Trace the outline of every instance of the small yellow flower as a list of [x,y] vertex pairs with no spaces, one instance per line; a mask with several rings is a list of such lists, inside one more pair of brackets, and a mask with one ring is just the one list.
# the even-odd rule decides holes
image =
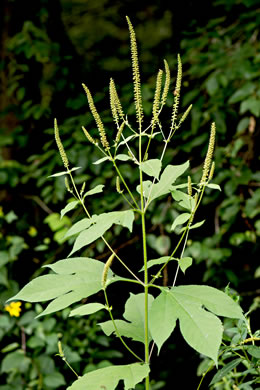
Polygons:
[[4,207],[0,206],[0,218],[3,218],[4,216],[3,208]]
[[23,304],[19,301],[17,302],[12,302],[8,305],[5,306],[5,310],[8,311],[11,316],[19,317],[20,316],[21,308],[21,304]]
[[28,228],[28,233],[31,237],[35,237],[38,233],[36,228],[34,226],[30,226],[29,230]]

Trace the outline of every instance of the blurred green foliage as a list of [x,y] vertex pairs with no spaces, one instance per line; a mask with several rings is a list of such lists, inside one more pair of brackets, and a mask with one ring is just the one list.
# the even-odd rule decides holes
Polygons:
[[[0,183],[1,223],[0,252],[1,347],[5,355],[1,368],[3,376],[12,384],[0,387],[4,390],[23,388],[21,382],[25,377],[29,388],[45,388],[49,388],[48,375],[57,375],[49,381],[57,384],[56,388],[62,388],[64,379],[53,363],[58,332],[67,336],[67,350],[91,364],[91,358],[87,358],[82,330],[97,332],[94,324],[84,320],[81,324],[66,319],[66,313],[61,313],[64,323],[55,315],[50,329],[44,329],[50,319],[32,321],[34,308],[28,308],[21,318],[14,320],[4,310],[5,300],[37,273],[40,266],[68,255],[67,245],[62,236],[71,223],[68,217],[58,220],[58,213],[69,197],[62,178],[47,178],[60,170],[61,165],[53,137],[53,118],[58,117],[62,139],[72,165],[83,167],[74,174],[78,185],[84,182],[91,188],[98,184],[106,185],[102,198],[100,194],[90,199],[90,207],[94,214],[114,210],[122,200],[105,189],[115,185],[110,164],[104,166],[92,164],[101,156],[85,138],[80,128],[83,124],[94,137],[97,132],[80,83],[85,82],[94,94],[97,107],[111,136],[114,130],[109,113],[108,85],[110,76],[114,77],[125,109],[131,114],[133,105],[128,35],[125,14],[129,15],[136,29],[140,54],[145,114],[151,107],[156,73],[166,57],[175,78],[176,53],[181,52],[184,74],[182,106],[183,112],[191,102],[192,112],[166,155],[166,161],[179,163],[190,159],[192,180],[197,181],[206,151],[210,122],[215,121],[217,128],[217,141],[215,182],[221,186],[222,192],[210,192],[204,199],[209,218],[202,228],[193,232],[185,256],[192,256],[198,265],[186,274],[191,281],[206,282],[221,288],[229,283],[238,290],[246,306],[257,293],[260,271],[258,260],[259,252],[260,219],[259,156],[256,145],[259,140],[260,95],[259,82],[259,36],[260,12],[256,0],[216,0],[204,4],[207,18],[203,17],[195,1],[163,8],[159,1],[149,2],[128,1],[124,2],[65,0],[49,2],[40,0],[27,9],[16,0],[10,1],[4,0],[1,6],[2,23],[0,69],[1,80],[0,113]],[[155,228],[150,227],[149,240],[151,259],[156,253],[167,256],[172,240],[177,240],[170,232],[170,227],[179,210],[172,210],[169,200],[155,202],[150,218]],[[132,241],[120,234],[120,226],[109,232],[113,247],[127,249],[131,261],[138,246],[139,230]],[[85,251],[84,255],[106,258],[102,241]],[[129,181],[135,180],[128,162],[122,164],[122,172]],[[28,329],[26,352],[21,348],[20,334]],[[164,275],[165,284],[171,276],[170,269]],[[22,324],[23,317],[30,314],[30,322]],[[74,222],[79,215],[77,210],[70,216]],[[172,98],[167,101],[169,109],[169,121]],[[99,355],[101,362],[107,360],[107,356]],[[156,156],[156,145],[152,151]],[[21,354],[27,358],[21,361]]]

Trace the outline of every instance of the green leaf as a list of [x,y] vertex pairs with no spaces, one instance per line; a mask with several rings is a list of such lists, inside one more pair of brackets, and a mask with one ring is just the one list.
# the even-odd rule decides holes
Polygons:
[[241,103],[240,108],[240,113],[242,114],[248,111],[250,112],[257,117],[259,117],[260,115],[260,100],[257,99],[253,97],[251,97]]
[[68,174],[71,172],[72,172],[81,168],[82,167],[75,167],[73,168],[68,171],[64,171],[48,176],[48,178],[51,177],[56,177]]
[[90,190],[84,194],[84,199],[87,196],[93,195],[99,193],[103,192],[104,185],[100,185],[102,184],[98,185],[94,188]]
[[131,157],[126,154],[120,154],[116,156],[115,159],[116,160],[123,161],[127,161],[132,159]]
[[97,165],[105,161],[110,160],[111,162],[111,158],[109,157],[104,157],[100,159],[95,161],[95,162],[92,163],[95,165]]
[[60,219],[62,219],[63,216],[68,212],[74,209],[79,202],[80,201],[73,201],[69,203],[68,203],[66,207],[62,209],[60,213],[61,215]]
[[167,292],[163,291],[153,302],[149,314],[149,327],[152,337],[156,344],[158,348],[158,355],[163,344],[169,337],[173,331],[175,327],[178,316],[176,314],[175,309],[170,300]]
[[[102,285],[101,281],[104,267],[104,263],[93,259],[85,258],[71,258],[58,261],[59,262],[45,266],[51,269],[58,274],[52,274],[39,277],[28,283],[12,300],[23,300],[31,302],[40,302],[54,299],[38,317],[61,310],[80,300],[96,293],[102,289]],[[114,276],[110,268],[108,271],[108,281],[112,281]]]
[[168,252],[170,248],[171,244],[171,241],[169,237],[165,235],[163,235],[158,237],[157,236],[155,243],[155,248],[157,252],[161,255],[162,255]]
[[180,214],[174,221],[171,227],[171,231],[173,231],[174,230],[176,226],[181,225],[188,221],[191,215],[192,214],[186,213],[182,213],[184,214]]
[[64,379],[63,375],[58,372],[54,372],[44,376],[44,377],[43,381],[45,386],[49,389],[53,388],[57,388],[63,385],[66,385],[65,379]]
[[197,228],[203,225],[205,221],[204,219],[203,221],[201,221],[195,224],[190,226],[189,228],[190,230],[193,229]]
[[[144,306],[144,293],[136,294],[136,295],[131,293],[129,298],[126,303],[125,307],[125,311],[123,316],[128,322],[121,320],[115,320],[116,325],[120,334],[120,335],[131,338],[136,341],[144,343],[145,338],[144,335],[144,325],[145,321]],[[108,321],[99,324],[106,335],[110,335],[116,332],[112,321]],[[153,300],[153,296],[149,294],[148,297],[148,312]],[[151,339],[150,333],[148,338]]]
[[180,259],[179,260],[179,264],[181,269],[184,274],[188,267],[189,268],[192,264],[192,258],[190,257],[184,257]]
[[249,82],[245,84],[240,89],[236,90],[234,94],[229,98],[228,103],[233,104],[245,99],[246,98],[250,96],[251,96],[254,91],[256,86],[254,83],[250,82]]
[[180,206],[191,211],[192,211],[195,206],[195,202],[194,198],[193,198],[181,191],[175,189],[172,191],[172,195],[173,199],[179,202],[179,206]]
[[247,352],[252,356],[258,359],[260,359],[260,347],[258,346],[252,345],[248,347]]
[[[153,259],[148,261],[147,265],[147,269],[148,269],[153,266],[156,265],[158,265],[166,263],[170,258],[170,256],[165,256],[161,257],[157,259]],[[144,265],[140,270],[139,272],[144,271]],[[175,258],[171,258],[170,262],[172,260],[178,260]]]
[[72,275],[45,275],[37,278],[28,283],[26,286],[24,286],[18,294],[11,298],[11,300],[21,300],[31,302],[38,302],[50,300],[55,298],[72,290],[76,288],[80,282],[79,278]]
[[84,298],[88,296],[88,290],[87,286],[83,285],[81,285],[77,287],[77,291],[72,291],[63,295],[60,296],[53,300],[46,308],[46,309],[41,312],[36,318],[39,318],[45,315],[60,311],[61,310],[68,307],[72,304],[79,301]]
[[143,162],[140,166],[141,170],[148,175],[153,177],[157,179],[159,179],[159,175],[161,170],[162,164],[161,160],[157,159],[153,159]]
[[115,366],[107,367],[96,370],[86,374],[82,377],[74,382],[67,390],[85,390],[89,389],[94,390],[101,390],[102,388],[105,390],[112,390],[116,389],[119,381],[122,380],[124,381],[124,390],[134,389],[136,385],[142,381],[149,373],[149,365],[145,364],[134,363],[134,364]]
[[[155,199],[168,193],[172,190],[172,186],[176,179],[180,176],[186,171],[189,166],[189,160],[183,164],[174,166],[169,164],[164,170],[158,183],[152,185],[152,181],[144,181],[143,184],[144,195],[147,199],[149,196],[149,202]],[[141,185],[137,186],[137,190],[140,194],[140,186]]]
[[114,224],[118,224],[128,228],[132,232],[132,226],[134,219],[134,213],[130,210],[126,210],[128,211],[113,212],[101,214],[97,216],[95,215],[90,219],[92,224],[86,229],[82,231],[76,239],[72,250],[69,256],[83,247],[84,247],[95,241],[95,240],[99,238]]
[[73,225],[72,226],[67,232],[64,237],[65,238],[67,238],[76,234],[86,229],[93,224],[93,220],[90,218],[84,218],[82,219]]
[[218,382],[224,377],[238,365],[242,360],[241,358],[236,358],[238,359],[233,360],[227,364],[215,374],[209,385],[212,385]]
[[[152,336],[159,349],[170,335],[175,326],[176,319],[179,318],[181,333],[188,344],[197,351],[211,358],[217,363],[217,358],[220,345],[222,338],[223,328],[220,320],[213,314],[203,308],[203,306],[208,310],[216,314],[232,318],[244,318],[241,308],[226,294],[218,290],[208,286],[203,286],[192,285],[188,286],[181,286],[175,287],[170,290],[164,288],[161,294],[154,300],[149,314],[150,322],[150,328]],[[169,311],[169,316],[166,311]]]
[[106,308],[105,305],[98,303],[90,303],[81,306],[75,309],[70,312],[69,317],[76,316],[80,316],[89,315],[94,313],[98,311]]
[[217,190],[221,191],[221,187],[217,184],[211,183],[210,184],[206,184],[206,187],[213,189],[217,189]]
[[31,365],[31,361],[26,355],[25,357],[24,351],[18,350],[20,351],[15,351],[8,354],[5,357],[2,361],[1,368],[1,372],[4,373],[19,371],[21,373],[23,373],[27,371]]

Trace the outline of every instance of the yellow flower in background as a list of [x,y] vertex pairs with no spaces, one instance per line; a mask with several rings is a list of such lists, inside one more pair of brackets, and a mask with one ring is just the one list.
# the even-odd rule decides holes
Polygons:
[[0,218],[3,218],[4,216],[3,208],[4,207],[0,206]]
[[34,226],[30,226],[29,231],[28,229],[28,233],[31,237],[35,237],[37,234],[38,233],[36,228]]
[[21,308],[21,304],[23,304],[19,301],[17,302],[12,302],[8,305],[5,306],[5,310],[8,311],[11,316],[19,317],[20,316]]

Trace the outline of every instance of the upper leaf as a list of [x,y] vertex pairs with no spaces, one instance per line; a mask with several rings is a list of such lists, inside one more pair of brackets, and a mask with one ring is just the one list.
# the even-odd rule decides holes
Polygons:
[[[132,210],[126,210],[128,211],[123,211],[106,213],[98,215],[95,215],[91,218],[87,220],[85,219],[81,221],[77,224],[77,228],[73,232],[77,231],[79,226],[81,231],[78,237],[77,237],[70,255],[77,251],[83,247],[88,245],[93,242],[97,239],[101,237],[113,224],[118,224],[128,228],[132,232],[132,226],[134,219],[134,214]],[[69,230],[68,234],[72,234],[71,233],[73,227]],[[82,229],[82,226],[87,226],[87,228],[84,228],[85,230]]]
[[124,381],[124,390],[134,389],[136,385],[142,381],[149,373],[149,365],[145,364],[135,363],[134,364],[114,366],[102,368],[91,372],[84,375],[73,383],[67,390],[99,390],[103,389],[110,390],[114,390],[117,386],[119,381],[122,380]]
[[[166,167],[161,175],[159,182],[153,185],[150,181],[143,182],[144,196],[147,198],[149,198],[149,203],[153,200],[170,192],[174,183],[178,177],[182,175],[186,170],[189,166],[189,160],[183,164],[174,166],[175,165],[169,165]],[[140,194],[140,184],[137,188],[137,190]]]
[[158,159],[151,159],[144,162],[140,165],[141,170],[148,175],[153,177],[157,179],[159,178],[159,175],[161,170],[162,162]]

